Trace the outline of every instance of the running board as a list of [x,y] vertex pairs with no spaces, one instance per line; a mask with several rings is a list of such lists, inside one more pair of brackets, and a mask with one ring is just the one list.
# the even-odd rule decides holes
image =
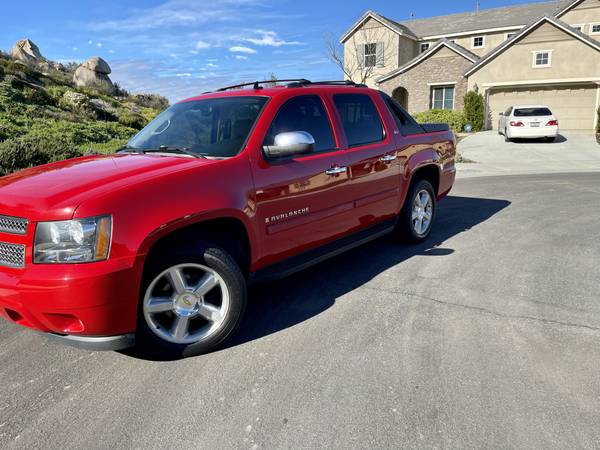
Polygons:
[[369,228],[311,250],[304,252],[280,262],[271,265],[250,274],[249,281],[250,284],[259,283],[281,279],[357,247],[390,233],[394,230],[396,223],[395,218]]

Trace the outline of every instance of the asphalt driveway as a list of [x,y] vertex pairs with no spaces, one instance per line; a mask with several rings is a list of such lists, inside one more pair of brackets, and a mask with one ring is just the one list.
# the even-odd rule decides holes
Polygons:
[[490,175],[505,175],[547,173],[566,173],[600,171],[600,145],[596,143],[594,134],[588,133],[565,133],[559,136],[555,142],[549,143],[539,140],[517,140],[513,142],[505,142],[504,136],[499,135],[494,131],[488,131],[469,136],[460,142],[458,148],[463,157],[475,161],[475,164],[460,164],[458,172],[460,177],[472,177]]
[[172,448],[243,449],[524,448],[598,448],[600,444],[600,236],[600,176],[584,173],[573,175],[544,175],[460,179],[451,197],[440,204],[438,222],[429,242],[416,247],[401,246],[386,237],[289,278],[253,290],[248,314],[237,337],[225,348],[213,354],[177,362],[152,362],[117,353],[94,353],[58,346],[38,335],[3,322],[0,327],[0,448]]

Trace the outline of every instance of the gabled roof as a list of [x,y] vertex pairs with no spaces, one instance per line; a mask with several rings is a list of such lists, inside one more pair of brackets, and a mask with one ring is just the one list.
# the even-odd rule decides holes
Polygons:
[[560,0],[547,2],[516,5],[442,16],[400,22],[399,24],[407,27],[416,35],[420,37],[435,36],[499,28],[522,27],[541,16],[552,15],[572,4],[575,0]]
[[555,16],[559,17],[582,2],[584,0],[556,0],[552,1],[538,2],[468,12],[420,19],[408,20],[397,22],[372,11],[368,11],[341,37],[342,44],[369,18],[375,19],[391,30],[401,35],[413,38],[425,38],[432,39],[436,37],[465,34],[487,30],[517,29],[521,28],[542,16]]
[[475,63],[479,60],[478,56],[461,46],[446,39],[441,39],[427,50],[419,55],[415,58],[389,73],[377,79],[376,82],[379,83],[385,81],[409,70],[438,51],[441,47],[446,47],[473,63]]
[[544,23],[550,23],[600,52],[600,42],[573,28],[566,23],[553,17],[545,16],[532,23],[523,29],[517,34],[497,47],[492,51],[483,57],[481,59],[465,72],[465,77],[470,75],[504,52],[514,44],[532,32]]
[[359,29],[367,20],[372,19],[377,21],[384,26],[400,35],[408,37],[414,40],[418,39],[408,28],[373,11],[367,11],[359,20],[355,22],[347,32],[341,37],[340,42],[343,43],[349,39],[351,35]]
[[566,13],[584,1],[585,0],[577,0],[573,1],[573,0],[564,5],[563,5],[555,11],[553,15],[558,18],[559,18]]

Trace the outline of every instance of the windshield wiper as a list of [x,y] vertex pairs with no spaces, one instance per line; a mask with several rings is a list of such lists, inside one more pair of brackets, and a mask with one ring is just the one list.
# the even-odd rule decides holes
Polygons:
[[138,149],[133,147],[128,144],[126,144],[121,148],[116,151],[116,153],[132,153],[143,154],[143,150],[142,149]]
[[187,147],[173,147],[162,145],[157,149],[143,149],[142,151],[143,153],[158,152],[170,153],[171,152],[185,154],[191,156],[195,158],[204,158],[205,155],[191,151],[191,149]]

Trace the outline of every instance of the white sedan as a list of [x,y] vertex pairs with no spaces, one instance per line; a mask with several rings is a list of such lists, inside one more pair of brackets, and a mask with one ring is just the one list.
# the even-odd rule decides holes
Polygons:
[[533,106],[511,106],[505,112],[500,113],[500,117],[498,127],[499,134],[503,134],[507,142],[515,138],[544,138],[552,143],[559,134],[559,124],[557,119],[547,106]]

